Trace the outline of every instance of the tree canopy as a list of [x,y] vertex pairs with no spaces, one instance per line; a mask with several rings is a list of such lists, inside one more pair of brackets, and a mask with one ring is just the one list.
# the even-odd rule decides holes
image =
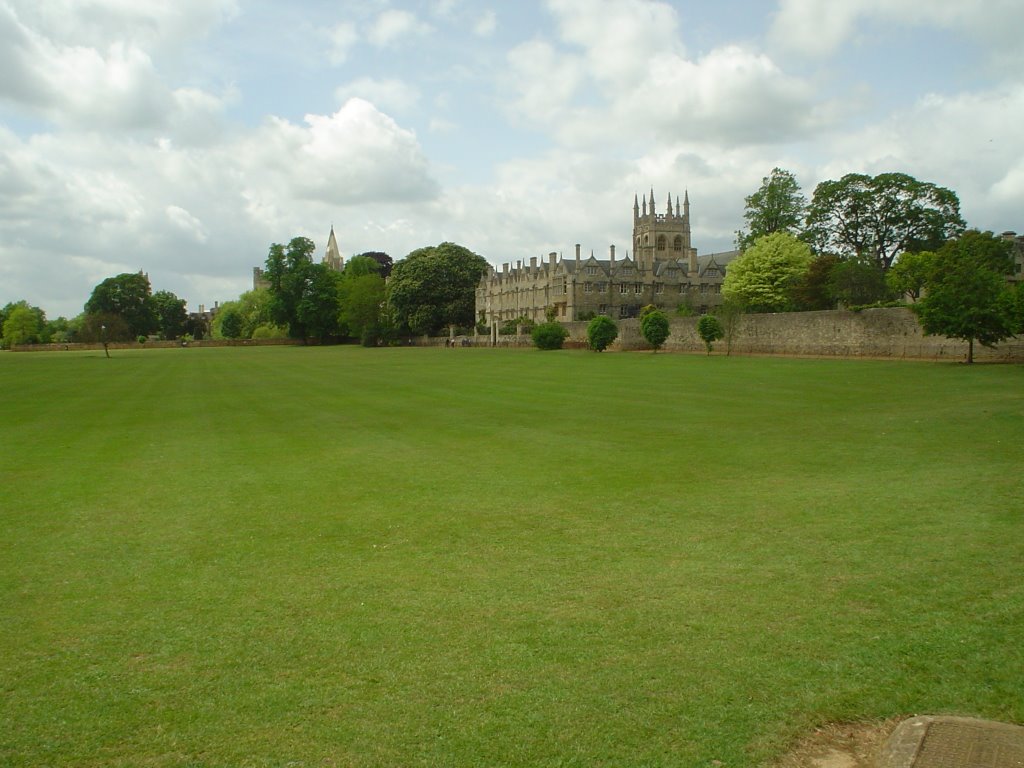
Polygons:
[[269,284],[269,307],[271,319],[274,323],[288,328],[289,335],[294,338],[322,338],[336,334],[338,313],[337,288],[339,274],[326,265],[313,263],[314,243],[309,238],[295,237],[286,246],[276,243],[271,245],[267,259],[264,275]]
[[417,249],[395,264],[388,285],[387,297],[398,321],[415,334],[434,334],[447,325],[470,327],[474,324],[475,292],[478,284],[487,267],[486,260],[464,247],[450,242],[445,242],[438,245]]
[[188,321],[188,313],[186,307],[186,301],[177,297],[173,292],[162,290],[154,293],[152,297],[152,303],[157,325],[157,329],[162,339],[172,340],[178,338],[185,332],[185,328]]
[[12,305],[8,305],[10,309],[5,308],[4,317],[0,327],[0,334],[3,340],[3,346],[8,347],[15,345],[37,343],[41,341],[45,326],[45,316],[40,308],[32,307],[23,301]]
[[773,312],[788,311],[794,308],[793,289],[807,274],[812,259],[810,247],[787,232],[778,232],[762,237],[728,266],[722,289],[727,300],[734,300],[748,312]]
[[641,332],[645,340],[653,347],[655,352],[663,345],[668,338],[670,331],[670,327],[668,319],[664,312],[656,309],[642,315],[640,320]]
[[954,241],[947,242],[934,254],[923,298],[912,306],[925,333],[968,341],[967,363],[973,362],[974,341],[986,346],[991,346],[1013,335],[1017,327],[1015,296],[1006,278],[1013,268],[1010,243],[987,232],[970,230]]
[[340,312],[339,320],[349,336],[359,339],[364,346],[374,346],[385,332],[383,306],[385,298],[385,280],[375,272],[352,277],[346,272],[339,285]]
[[745,210],[744,217],[747,223],[747,231],[741,230],[737,233],[737,246],[744,251],[760,237],[778,232],[788,232],[795,235],[800,232],[805,216],[807,202],[792,172],[775,167],[769,176],[763,178],[762,185],[759,190],[745,198]]
[[614,321],[609,317],[605,315],[598,315],[589,321],[587,328],[587,332],[588,346],[591,350],[599,352],[604,351],[618,337],[618,328]]
[[151,285],[148,276],[141,272],[136,273],[124,273],[106,279],[96,286],[85,306],[86,315],[119,317],[123,323],[109,321],[100,324],[106,324],[110,341],[125,340],[147,335],[158,330],[159,326],[156,312],[152,299]]
[[386,252],[371,251],[360,254],[354,258],[364,257],[372,259],[378,263],[379,269],[377,270],[381,277],[386,279],[390,276],[393,266],[393,260]]
[[958,197],[953,191],[902,173],[889,173],[873,176],[850,173],[840,179],[821,182],[815,189],[807,216],[807,235],[820,253],[832,252],[844,257],[855,257],[873,260],[883,270],[887,270],[900,253],[937,249],[945,241],[963,232],[965,224],[960,214]]

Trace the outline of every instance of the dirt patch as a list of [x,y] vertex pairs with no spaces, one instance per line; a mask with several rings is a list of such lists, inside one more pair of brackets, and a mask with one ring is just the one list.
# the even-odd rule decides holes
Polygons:
[[797,742],[793,747],[773,768],[875,768],[877,756],[881,747],[900,721],[901,717],[882,721],[826,724],[816,728],[814,732]]

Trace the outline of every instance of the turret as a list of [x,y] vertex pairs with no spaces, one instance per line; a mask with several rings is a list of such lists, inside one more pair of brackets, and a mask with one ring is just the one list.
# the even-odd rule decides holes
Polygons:
[[634,200],[634,220],[637,220],[639,218],[640,212],[639,204],[637,195],[635,193]]

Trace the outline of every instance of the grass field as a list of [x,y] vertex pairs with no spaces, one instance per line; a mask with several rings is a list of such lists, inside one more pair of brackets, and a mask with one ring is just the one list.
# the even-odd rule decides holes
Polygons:
[[195,349],[0,355],[0,766],[749,766],[766,764],[819,722],[949,712],[1024,722],[1024,367],[566,352],[288,347],[255,349]]

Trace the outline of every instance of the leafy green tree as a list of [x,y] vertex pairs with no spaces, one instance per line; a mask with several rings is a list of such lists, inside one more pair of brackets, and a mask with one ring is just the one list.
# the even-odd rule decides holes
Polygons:
[[244,318],[241,312],[236,306],[232,306],[233,303],[228,303],[226,306],[222,307],[214,321],[215,327],[219,326],[220,335],[227,339],[237,339],[242,337],[244,322]]
[[823,254],[813,258],[804,277],[793,286],[792,293],[794,309],[798,311],[811,311],[830,310],[835,308],[836,304],[829,287],[830,272],[843,261],[838,257],[832,254]]
[[654,348],[654,352],[657,352],[669,337],[670,329],[668,317],[661,311],[656,309],[643,315],[640,322],[641,328],[641,332],[645,340]]
[[777,232],[760,238],[728,266],[722,289],[725,299],[737,301],[746,311],[758,313],[789,311],[795,308],[794,288],[807,274],[812,258],[809,246],[787,232]]
[[364,346],[375,346],[383,331],[383,320],[382,315],[385,298],[385,280],[374,271],[351,278],[346,271],[340,283],[339,291],[340,301],[340,324],[346,328],[349,335],[359,339]]
[[381,265],[374,258],[363,255],[351,257],[346,263],[342,274],[346,277],[353,278],[372,274],[376,276],[380,274]]
[[876,262],[857,258],[851,258],[836,264],[829,273],[828,288],[830,294],[835,301],[849,307],[863,306],[887,300],[891,295],[885,274]]
[[7,314],[2,326],[2,335],[5,348],[13,345],[40,343],[46,317],[36,308],[29,306],[25,301],[12,307]]
[[737,232],[737,244],[740,250],[744,250],[752,245],[760,237],[778,232],[788,232],[795,235],[800,233],[807,206],[807,200],[792,173],[776,167],[769,176],[763,178],[762,185],[757,192],[745,198],[746,209],[744,215],[747,222],[747,231],[741,230]]
[[122,332],[120,323],[106,323],[112,333],[117,329],[118,336],[109,336],[110,341],[133,340],[141,335],[148,335],[158,330],[158,321],[152,298],[151,286],[148,276],[141,272],[136,273],[123,273],[104,280],[95,287],[85,306],[86,313],[90,315],[112,315],[120,317],[127,331]]
[[912,302],[916,302],[921,296],[923,289],[929,278],[934,254],[928,250],[917,253],[905,253],[900,255],[898,259],[890,268],[886,274],[886,281],[891,291],[898,296],[909,296]]
[[899,253],[935,250],[945,241],[962,233],[966,227],[959,211],[959,199],[953,191],[902,173],[887,173],[873,177],[863,174],[847,174],[837,181],[832,180],[821,182],[815,189],[807,215],[807,234],[819,252],[832,252],[844,257],[873,260],[883,271],[888,270]]
[[597,315],[588,323],[587,330],[588,347],[592,350],[599,352],[603,351],[614,342],[618,335],[618,328],[615,322],[609,317],[605,315]]
[[474,324],[475,290],[487,267],[486,260],[462,246],[448,242],[437,245],[414,250],[405,259],[395,264],[388,285],[388,300],[399,322],[417,334],[434,334],[444,327],[451,325],[469,327]]
[[534,345],[541,350],[552,350],[561,349],[565,340],[569,334],[567,329],[558,322],[545,322],[534,327],[531,334]]
[[166,340],[172,340],[180,337],[185,331],[185,327],[188,320],[188,314],[185,300],[177,297],[173,292],[162,290],[154,293],[151,300],[157,322],[158,330],[161,337]]
[[385,279],[389,277],[393,268],[393,260],[387,253],[372,251],[370,252],[365,252],[353,258],[367,257],[372,259],[377,262],[379,268],[377,272],[381,277]]
[[268,282],[270,298],[269,307],[271,319],[274,323],[287,327],[291,338],[325,338],[337,333],[338,301],[338,273],[323,264],[313,264],[314,242],[306,237],[295,237],[286,246],[272,243],[266,262],[264,275]]
[[711,354],[713,342],[723,338],[725,334],[724,330],[718,318],[713,315],[704,315],[698,320],[697,329],[699,335],[705,344],[708,356]]
[[1014,296],[1007,280],[1013,266],[1010,243],[988,232],[970,230],[954,241],[948,242],[935,252],[930,278],[926,285],[924,297],[913,308],[926,335],[938,335],[968,341],[967,363],[973,363],[974,341],[990,347],[1014,334],[1017,325]]

